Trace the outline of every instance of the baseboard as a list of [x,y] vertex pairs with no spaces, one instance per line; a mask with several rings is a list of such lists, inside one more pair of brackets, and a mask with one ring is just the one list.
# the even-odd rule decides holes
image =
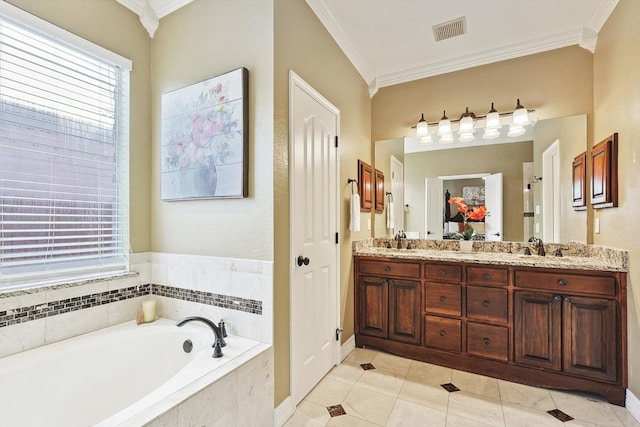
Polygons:
[[355,335],[352,335],[345,343],[341,345],[340,353],[340,362],[342,362],[348,355],[351,351],[355,349]]
[[640,423],[640,399],[633,394],[628,388],[626,391],[626,400],[625,405],[627,409],[636,420]]
[[275,408],[274,413],[274,427],[281,427],[295,412],[295,407],[292,399],[289,395],[282,403]]

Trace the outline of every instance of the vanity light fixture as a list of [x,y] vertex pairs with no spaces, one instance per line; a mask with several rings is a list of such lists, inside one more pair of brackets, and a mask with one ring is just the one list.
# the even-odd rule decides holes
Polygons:
[[[526,127],[537,120],[529,115],[536,110],[529,110],[522,106],[518,98],[515,111],[508,113],[500,113],[495,109],[493,101],[487,115],[478,117],[467,108],[458,120],[449,120],[444,110],[441,120],[435,123],[429,123],[425,120],[423,112],[416,125],[411,127],[415,130],[415,135],[421,145],[428,145],[438,142],[442,144],[449,144],[454,142],[454,135],[457,136],[456,140],[463,143],[475,140],[478,129],[482,129],[482,138],[486,140],[500,137],[500,130],[504,125],[509,124],[508,137],[517,137],[523,135],[527,131]],[[437,132],[429,133],[431,127],[437,125]],[[434,141],[433,136],[438,136]]]

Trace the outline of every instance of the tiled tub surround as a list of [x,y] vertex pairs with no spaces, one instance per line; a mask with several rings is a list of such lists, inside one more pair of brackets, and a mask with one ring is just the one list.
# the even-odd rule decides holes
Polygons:
[[200,315],[216,320],[223,318],[230,333],[266,343],[272,343],[272,262],[199,256],[147,253],[132,256],[132,274],[121,275],[109,280],[95,280],[37,288],[0,292],[0,357],[5,356],[135,319],[136,313],[141,310],[142,300],[153,293],[158,302],[157,316],[176,320],[191,315]]
[[[460,253],[460,245],[458,240],[437,240],[403,239],[403,249],[397,249],[397,243],[394,239],[382,238],[369,238],[353,242],[353,255],[361,255],[411,259],[428,259],[442,261],[460,261],[487,264],[530,266],[558,268],[629,272],[629,261],[628,252],[611,248],[577,243],[544,243],[546,257],[538,256],[533,243],[523,242],[495,242],[473,241],[473,253]],[[562,257],[555,257],[556,249],[561,249]],[[529,248],[532,255],[524,255],[525,248]],[[406,249],[407,243],[411,243],[411,249]]]
[[[270,345],[231,335],[226,338],[223,358],[211,358],[213,336],[209,328],[194,322],[178,329],[172,320],[159,319],[155,322],[138,326],[132,321],[0,359],[0,381],[11,393],[0,400],[0,425],[24,426],[41,425],[55,426],[78,425],[96,425],[100,426],[161,424],[156,418],[177,420],[170,425],[214,424],[222,418],[236,420],[247,412],[245,407],[238,405],[244,400],[260,419],[269,419],[272,413],[271,356]],[[222,381],[225,392],[216,397],[214,411],[189,410],[201,402],[196,396],[202,391],[214,386],[217,381]],[[188,339],[194,344],[190,354],[183,351],[183,342]],[[28,406],[33,400],[41,403],[38,411],[31,411]],[[61,394],[58,386],[63,384],[65,392]],[[243,384],[237,383],[241,376]]]

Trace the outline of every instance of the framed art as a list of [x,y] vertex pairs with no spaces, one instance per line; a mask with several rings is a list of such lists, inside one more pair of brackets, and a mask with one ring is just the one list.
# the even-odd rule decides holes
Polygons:
[[166,201],[211,198],[239,198],[248,196],[248,69],[240,68],[219,76],[162,94],[161,137],[161,153],[162,157],[161,178],[161,198]]

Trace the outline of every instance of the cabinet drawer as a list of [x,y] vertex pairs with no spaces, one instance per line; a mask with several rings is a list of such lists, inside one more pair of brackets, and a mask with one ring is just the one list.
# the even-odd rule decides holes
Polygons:
[[508,269],[503,268],[483,267],[467,267],[467,283],[497,285],[506,286],[508,283]]
[[456,316],[461,316],[461,286],[456,284],[438,283],[430,283],[425,283],[425,310],[430,313],[442,314]]
[[375,274],[389,276],[416,278],[420,278],[420,262],[401,262],[375,259],[369,260],[359,260],[359,273],[364,274]]
[[461,320],[443,318],[435,316],[425,316],[425,345],[429,347],[461,352]]
[[583,293],[612,296],[616,294],[616,279],[613,277],[570,274],[563,272],[546,272],[524,271],[515,271],[515,286],[528,288],[532,288],[550,290],[566,293]]
[[508,327],[497,326],[467,322],[467,352],[472,355],[498,360],[503,361],[508,361]]
[[428,264],[428,263],[424,265],[424,277],[428,279],[434,280],[440,280],[454,282],[460,282],[462,279],[462,267],[458,265],[438,264]]
[[506,289],[494,288],[475,286],[467,286],[467,299],[466,297],[467,317],[470,319],[485,321],[493,321],[506,323],[508,319],[508,293]]

